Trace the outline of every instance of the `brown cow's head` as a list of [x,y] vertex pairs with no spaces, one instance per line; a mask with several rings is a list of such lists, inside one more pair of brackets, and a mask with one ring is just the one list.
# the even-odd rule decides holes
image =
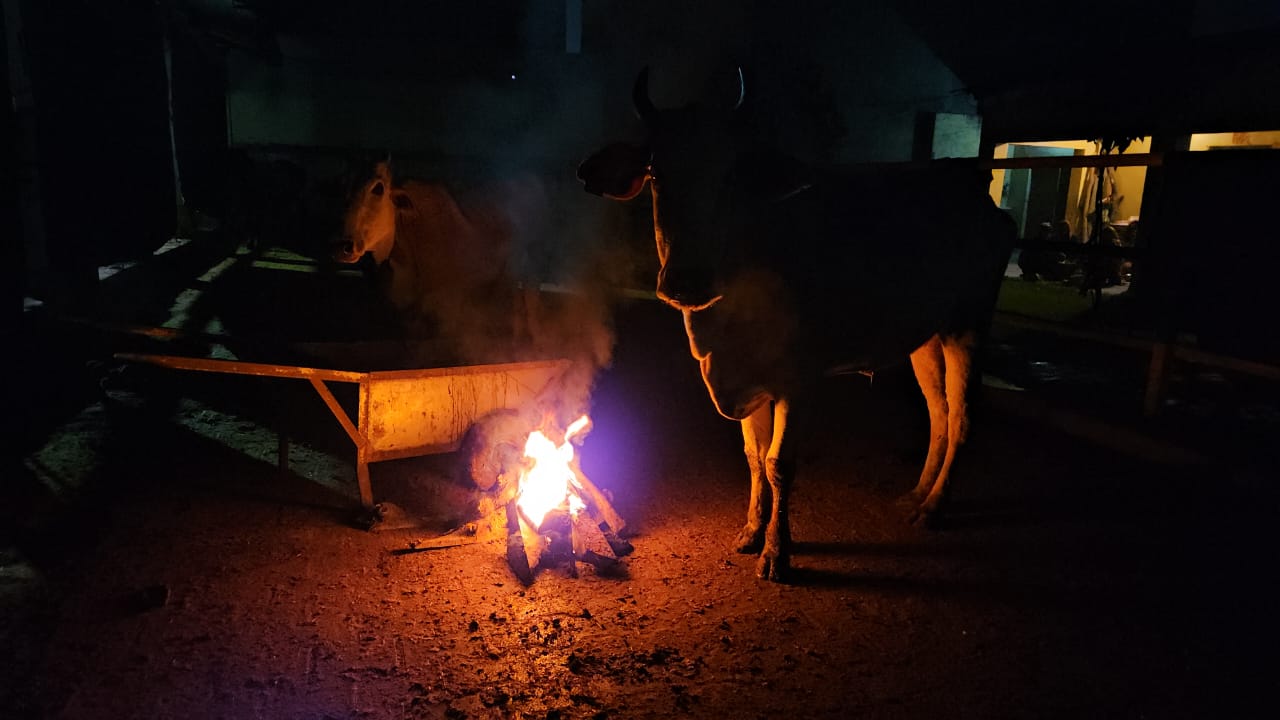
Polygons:
[[738,72],[738,99],[732,106],[695,104],[676,109],[657,109],[648,94],[648,69],[641,71],[633,87],[633,102],[650,135],[647,146],[614,143],[591,156],[579,166],[578,175],[589,192],[621,200],[636,196],[648,180],[653,200],[655,238],[660,266],[656,294],[667,303],[684,310],[703,310],[721,299],[720,279],[716,271],[724,252],[739,183],[735,177],[740,147],[736,114],[744,97],[742,75]]
[[377,164],[373,176],[358,190],[346,212],[343,235],[334,253],[334,260],[346,263],[357,263],[366,252],[372,254],[375,261],[380,264],[386,261],[395,242],[396,226],[396,211],[410,201],[405,193],[393,187],[389,160]]

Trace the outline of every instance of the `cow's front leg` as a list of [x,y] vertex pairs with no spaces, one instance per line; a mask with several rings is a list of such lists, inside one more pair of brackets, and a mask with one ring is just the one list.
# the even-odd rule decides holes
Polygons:
[[751,484],[749,504],[746,523],[736,541],[736,550],[741,553],[759,553],[764,547],[766,525],[768,516],[771,493],[769,489],[766,468],[769,448],[772,441],[773,414],[772,403],[764,403],[750,415],[741,421],[745,456],[749,467]]
[[789,525],[789,490],[794,468],[793,442],[787,431],[790,409],[788,400],[782,398],[762,408],[771,424],[770,440],[764,460],[765,475],[768,483],[772,500],[769,519],[757,570],[759,576],[772,581],[783,581],[789,569],[791,539]]

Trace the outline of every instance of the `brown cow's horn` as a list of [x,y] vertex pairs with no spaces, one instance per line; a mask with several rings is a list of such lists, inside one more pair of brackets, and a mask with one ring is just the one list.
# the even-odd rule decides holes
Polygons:
[[644,67],[640,72],[633,87],[633,103],[638,117],[642,120],[646,120],[657,111],[649,96],[648,89],[648,68]]
[[734,110],[738,110],[743,104],[745,97],[745,84],[744,75],[741,67],[737,67],[737,72],[739,83],[739,93],[736,101],[733,107]]

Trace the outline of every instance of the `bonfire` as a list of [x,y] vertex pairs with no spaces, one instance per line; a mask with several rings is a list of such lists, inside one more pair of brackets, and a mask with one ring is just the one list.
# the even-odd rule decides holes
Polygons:
[[471,478],[482,492],[478,507],[480,520],[459,531],[437,538],[412,542],[406,553],[505,538],[508,564],[523,584],[531,584],[537,569],[564,564],[573,578],[578,576],[577,562],[586,562],[605,575],[621,571],[620,559],[633,551],[632,545],[618,534],[626,527],[607,496],[582,471],[575,450],[592,427],[591,419],[585,413],[561,430],[552,412],[543,412],[540,422],[530,423],[528,414],[508,410],[478,422],[463,449]]
[[[584,436],[591,426],[590,417],[583,415],[568,426],[558,443],[540,429],[529,432],[515,483],[515,499],[507,505],[508,561],[517,576],[527,583],[541,561],[567,560],[570,574],[576,577],[578,561],[590,563],[599,571],[617,570],[617,559],[631,552],[632,546],[616,534],[624,525],[607,498],[581,470],[574,449],[574,439]],[[594,538],[608,546],[614,557],[604,556],[591,547]]]

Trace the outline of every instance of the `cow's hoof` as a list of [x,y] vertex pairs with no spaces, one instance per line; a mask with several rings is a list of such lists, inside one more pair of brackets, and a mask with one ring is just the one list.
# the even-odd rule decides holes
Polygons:
[[914,512],[919,508],[924,498],[919,495],[916,491],[912,490],[897,497],[895,504],[899,507]]
[[770,556],[766,554],[760,557],[757,567],[757,573],[760,578],[773,582],[785,582],[789,571],[789,558],[785,555]]
[[754,554],[758,553],[763,549],[764,543],[764,533],[763,528],[752,528],[748,524],[739,534],[735,542],[735,548],[736,552],[746,554]]
[[929,530],[935,530],[940,527],[939,514],[936,510],[923,507],[917,507],[911,514],[909,518],[910,524],[918,529]]

